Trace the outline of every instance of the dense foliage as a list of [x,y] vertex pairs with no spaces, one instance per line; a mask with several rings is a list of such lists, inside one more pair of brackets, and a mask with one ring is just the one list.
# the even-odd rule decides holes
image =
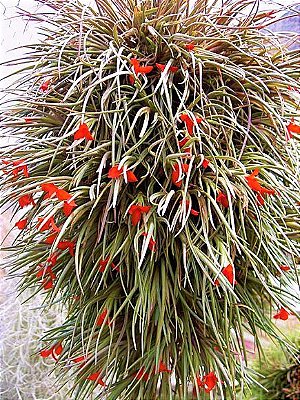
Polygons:
[[[300,255],[299,112],[299,51],[289,51],[264,29],[276,12],[257,11],[257,1],[226,1],[223,6],[200,0],[191,8],[187,0],[147,0],[141,3],[130,0],[96,0],[94,10],[74,1],[44,0],[50,11],[33,17],[41,22],[41,42],[29,47],[21,62],[25,64],[15,85],[7,90],[15,97],[4,105],[1,118],[3,133],[16,140],[3,151],[1,169],[2,205],[11,206],[19,216],[15,226],[21,231],[11,250],[10,270],[22,275],[21,291],[28,287],[45,292],[45,306],[61,301],[67,310],[66,321],[48,332],[40,349],[42,358],[52,357],[63,376],[66,365],[74,371],[76,399],[85,399],[98,386],[93,398],[120,399],[187,399],[192,390],[195,398],[202,398],[205,392],[224,398],[225,387],[233,399],[239,382],[250,382],[244,333],[252,334],[260,351],[259,330],[263,331],[288,346],[275,327],[272,317],[286,320],[294,309],[298,297],[293,288],[298,279],[296,258]],[[250,15],[245,8],[253,5]]]

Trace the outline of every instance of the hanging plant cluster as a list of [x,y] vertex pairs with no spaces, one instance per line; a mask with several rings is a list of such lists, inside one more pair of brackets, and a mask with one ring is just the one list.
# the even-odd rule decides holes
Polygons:
[[1,158],[1,204],[19,213],[14,229],[20,229],[8,262],[12,273],[22,274],[21,290],[30,287],[45,293],[45,307],[60,301],[66,308],[66,321],[45,334],[39,351],[41,357],[50,357],[63,375],[66,367],[72,368],[76,399],[85,399],[93,392],[95,399],[173,399],[204,398],[205,393],[233,399],[240,382],[250,383],[253,379],[247,368],[247,351],[243,335],[252,334],[260,351],[259,332],[263,332],[289,347],[276,328],[276,319],[287,320],[295,310],[297,295],[294,290],[300,251],[300,209],[299,158],[300,118],[298,106],[300,52],[286,50],[263,30],[277,12],[245,11],[250,1],[225,1],[220,9],[215,2],[199,0],[192,9],[187,0],[146,0],[142,2],[127,0],[96,0],[94,9],[72,1],[38,0],[50,7],[51,12],[33,16],[43,24],[43,39],[26,53],[22,62],[26,64],[13,90],[15,96],[11,104],[5,104],[1,118],[2,133],[16,139],[3,150]]

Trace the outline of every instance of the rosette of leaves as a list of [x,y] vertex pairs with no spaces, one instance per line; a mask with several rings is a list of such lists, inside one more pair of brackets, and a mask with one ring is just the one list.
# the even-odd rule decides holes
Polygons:
[[[248,372],[244,333],[251,332],[260,351],[259,332],[263,332],[293,349],[275,327],[272,317],[287,319],[298,299],[293,286],[298,281],[297,266],[300,226],[299,143],[298,80],[299,51],[288,51],[265,29],[276,12],[257,11],[257,1],[225,1],[220,8],[216,2],[197,1],[193,8],[184,0],[109,1],[96,0],[94,9],[73,1],[43,1],[51,11],[31,17],[41,23],[41,41],[30,47],[20,62],[24,65],[14,86],[8,89],[15,97],[2,107],[2,132],[16,140],[3,151],[1,170],[2,205],[25,212],[17,223],[20,233],[11,250],[9,263],[12,273],[22,274],[21,291],[29,287],[45,292],[45,307],[60,301],[68,312],[65,322],[47,332],[40,350],[43,357],[53,357],[63,376],[66,366],[74,372],[76,398],[85,399],[94,392],[94,399],[187,399],[190,394],[199,399],[206,395],[235,398],[236,385],[253,381]],[[245,8],[253,6],[250,14]]]

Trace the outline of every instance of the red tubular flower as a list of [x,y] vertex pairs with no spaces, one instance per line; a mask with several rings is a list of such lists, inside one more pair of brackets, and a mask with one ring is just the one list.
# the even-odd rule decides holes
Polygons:
[[[195,124],[192,118],[187,114],[184,113],[179,116],[179,117],[181,121],[185,123],[186,127],[187,130],[190,136],[193,136],[193,129]],[[196,121],[197,123],[201,123],[202,122],[202,118],[198,117],[196,117]]]
[[168,369],[166,365],[167,364],[165,364],[161,361],[160,360],[158,371],[158,373],[165,372],[170,373],[173,371],[169,369]]
[[106,316],[108,316],[108,311],[107,309],[103,309],[105,310],[97,317],[96,324],[98,326],[102,326],[105,322],[105,326],[106,325],[110,326],[111,322],[110,318]]
[[[118,164],[116,164],[116,165],[110,168],[108,172],[108,177],[114,179],[116,179],[120,177],[123,173],[124,172],[123,167],[119,169],[118,166]],[[137,177],[135,175],[132,171],[128,170],[126,170],[126,174],[127,180],[129,183],[133,183],[138,181]]]
[[40,354],[42,358],[46,358],[50,356],[51,354],[52,356],[52,348],[48,350],[45,349],[40,351]]
[[25,229],[26,226],[28,222],[28,219],[26,218],[21,220],[20,220],[17,222],[15,224],[16,227],[21,230]]
[[145,368],[143,367],[141,367],[138,372],[133,375],[139,380],[148,381],[150,376],[146,371],[145,373]]
[[[11,164],[17,168],[12,169],[12,174],[15,176],[13,177],[18,177],[20,172],[21,172],[25,175],[24,176],[28,178],[29,176],[28,168],[25,164],[25,160],[21,159],[21,160],[11,162],[13,163]],[[8,163],[5,164],[9,164],[9,161]],[[24,164],[24,165],[20,165],[23,164]]]
[[[156,252],[156,241],[152,238],[150,238],[150,241],[148,246],[151,251]],[[149,235],[145,232],[144,231],[141,235],[146,237]]]
[[74,140],[78,140],[84,138],[89,141],[90,141],[94,140],[93,136],[92,136],[90,131],[86,123],[81,123],[78,130],[75,132],[74,136]]
[[300,126],[294,123],[294,119],[292,118],[291,122],[287,125],[288,135],[288,139],[289,139],[293,138],[293,134],[300,134]]
[[54,267],[55,266],[57,262],[58,255],[57,253],[54,253],[50,254],[46,261],[52,266],[50,267]]
[[229,203],[227,195],[220,191],[219,191],[218,195],[216,199],[217,202],[221,204],[224,208],[228,208],[229,207]]
[[131,85],[134,85],[135,81],[134,75],[132,74],[130,74],[129,77],[129,81]]
[[135,58],[132,58],[130,61],[134,68],[134,70],[136,74],[140,73],[145,74],[149,73],[153,70],[153,66],[140,66],[140,62]]
[[116,164],[116,165],[110,168],[108,172],[108,177],[114,179],[119,178],[123,173],[123,167],[119,169],[118,166],[118,164]]
[[71,202],[67,201],[65,201],[63,207],[63,211],[65,215],[66,216],[68,217],[73,211],[73,210],[77,205],[73,199]]
[[[156,63],[156,65],[155,63],[156,67],[162,71],[164,71],[164,70],[166,66],[167,65],[163,64]],[[170,72],[175,73],[178,71],[178,67],[174,66],[170,66],[169,69]]]
[[92,373],[89,377],[85,378],[88,380],[94,381],[98,384],[100,384],[100,385],[105,387],[106,385],[104,381],[103,381],[101,377],[100,379],[101,372],[94,372],[96,373]]
[[[110,259],[109,255],[106,259],[102,260],[100,260],[99,265],[99,271],[103,273],[104,272],[105,272],[107,265]],[[111,263],[111,265],[112,269],[118,271],[116,272],[120,272],[120,269],[113,263]]]
[[56,195],[58,189],[59,189],[55,184],[51,183],[43,183],[42,185],[41,183],[42,192],[43,190],[46,194],[44,198],[50,198]]
[[39,278],[44,278],[43,284],[47,282],[48,282],[48,280],[52,281],[52,284],[55,279],[56,279],[56,275],[55,274],[52,270],[52,266],[44,266],[46,267],[41,266],[41,267],[37,273],[36,272],[36,277]]
[[138,181],[137,177],[135,175],[132,171],[128,170],[130,171],[126,171],[127,180],[129,183],[133,183]]
[[264,197],[267,195],[274,195],[276,190],[272,189],[268,189],[261,186],[256,177],[259,173],[259,169],[255,169],[251,174],[245,177],[246,180],[249,186],[253,191],[257,192],[257,204],[261,206],[265,205],[264,204]]
[[59,187],[52,183],[45,183],[41,185],[42,190],[47,194],[43,197],[46,198],[51,198],[55,197],[59,200],[64,201],[63,211],[66,216],[69,216],[72,212],[74,207],[78,206],[77,205],[74,200],[72,200],[71,201],[72,195],[65,190],[59,188]]
[[286,320],[289,318],[289,314],[282,306],[280,310],[275,316],[274,314],[273,318],[277,319]]
[[210,162],[209,160],[205,159],[204,159],[202,163],[202,166],[205,170],[207,168]]
[[258,192],[256,199],[257,197],[257,204],[261,206],[265,205],[264,204],[264,200],[263,196],[259,193]]
[[[182,184],[182,179],[180,180],[178,180],[180,175],[180,167],[178,163],[177,163],[173,166],[172,177],[171,175],[172,182],[175,186],[180,187]],[[189,168],[189,165],[187,164],[181,164],[181,167],[182,173],[187,173]]]
[[72,361],[76,363],[80,363],[85,362],[87,358],[85,357],[87,356],[81,356],[77,357],[71,360]]
[[212,391],[215,388],[218,381],[218,379],[215,374],[214,372],[210,372],[210,373],[204,376],[202,381],[204,384],[204,388],[206,393],[208,393]]
[[54,287],[54,283],[52,278],[47,278],[43,280],[42,279],[42,283],[44,290],[48,290],[53,288]]
[[41,357],[46,358],[50,356],[51,355],[56,362],[57,360],[57,356],[58,356],[62,353],[63,349],[61,343],[57,343],[49,349],[47,350],[45,349],[40,351],[40,353]]
[[142,214],[144,213],[148,213],[150,211],[151,207],[151,206],[132,205],[129,209],[129,214],[132,215],[131,220],[133,226],[136,226],[140,222]]
[[18,201],[21,208],[25,208],[24,207],[32,204],[34,207],[36,204],[32,196],[33,195],[29,195],[27,194],[20,197]]
[[153,66],[138,66],[134,67],[136,74],[140,73],[145,74],[149,73],[153,70]]
[[54,217],[52,216],[45,221],[45,218],[43,218],[39,217],[38,220],[37,228],[38,228],[40,232],[43,232],[50,229],[56,232],[60,232],[60,228],[56,226],[54,219]]
[[57,188],[56,192],[56,196],[58,200],[64,201],[68,201],[70,200],[72,196],[66,191],[62,189]]
[[[198,216],[199,214],[199,212],[193,209],[191,209],[190,212],[193,216]],[[190,204],[190,201],[188,200],[187,199],[185,203],[186,205],[186,209],[188,209]],[[179,203],[182,204],[182,201]]]
[[[221,273],[225,276],[230,283],[232,285],[236,284],[236,281],[234,279],[234,269],[232,265],[230,264],[228,265],[222,269]],[[215,284],[217,287],[220,283],[218,279],[215,280]]]
[[54,233],[50,235],[46,238],[45,243],[48,244],[53,244],[56,239],[58,235],[57,233]]
[[190,139],[189,137],[184,137],[184,138],[178,141],[179,145],[179,147],[183,147]]
[[62,241],[60,241],[57,246],[58,248],[59,249],[64,250],[68,249],[71,256],[74,256],[75,254],[75,242],[66,240]]
[[40,90],[44,91],[43,92],[47,91],[49,86],[51,82],[51,79],[46,80],[40,87]]
[[189,51],[193,51],[195,46],[194,42],[191,42],[187,44],[186,43],[185,48]]
[[285,265],[281,265],[280,268],[281,270],[287,272],[288,270],[289,272],[291,268],[290,267]]

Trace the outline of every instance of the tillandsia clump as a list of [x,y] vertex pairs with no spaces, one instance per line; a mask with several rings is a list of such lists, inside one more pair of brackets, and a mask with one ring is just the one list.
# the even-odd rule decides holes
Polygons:
[[20,231],[8,262],[12,273],[22,274],[21,291],[29,287],[45,293],[45,307],[60,301],[65,305],[67,316],[65,322],[47,332],[39,350],[41,357],[50,357],[63,376],[67,367],[73,370],[75,399],[149,399],[226,398],[235,398],[237,386],[251,383],[253,378],[247,369],[247,351],[243,335],[251,333],[260,352],[259,332],[263,332],[289,347],[273,323],[278,319],[286,320],[295,310],[298,297],[293,285],[298,282],[297,259],[300,253],[299,114],[299,51],[288,51],[274,36],[268,36],[267,27],[277,11],[257,11],[257,3],[241,0],[219,3],[200,0],[192,7],[187,0],[96,0],[93,8],[73,1],[42,0],[52,11],[32,17],[41,23],[42,41],[29,48],[21,61],[25,64],[14,87],[8,89],[15,95],[10,104],[4,104],[1,118],[3,134],[14,137],[15,142],[4,149],[1,160],[2,205],[24,211],[15,226]]

